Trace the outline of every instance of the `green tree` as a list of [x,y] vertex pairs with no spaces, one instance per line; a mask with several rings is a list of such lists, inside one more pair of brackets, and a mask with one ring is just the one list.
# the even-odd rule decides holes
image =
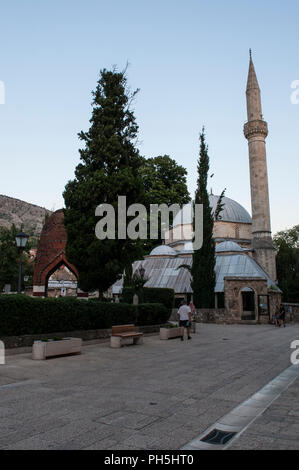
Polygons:
[[299,225],[297,225],[289,229],[284,231],[280,231],[275,234],[273,238],[274,245],[276,249],[280,249],[279,248],[281,244],[285,244],[290,247],[293,248],[299,248]]
[[[191,284],[193,292],[194,305],[198,308],[213,308],[215,295],[214,292],[216,279],[215,278],[215,242],[213,238],[213,229],[214,219],[209,202],[209,197],[207,187],[207,181],[209,169],[209,164],[208,147],[205,140],[204,127],[200,135],[200,151],[198,163],[198,174],[197,187],[195,195],[195,204],[203,204],[203,246],[198,250],[194,250],[191,270],[192,280]],[[193,230],[196,230],[194,219],[193,221]]]
[[[138,90],[133,93],[128,92],[125,72],[109,71],[104,69],[101,72],[96,89],[93,94],[91,125],[88,131],[79,133],[79,138],[85,143],[85,147],[79,150],[81,162],[75,169],[75,179],[67,184],[64,192],[65,206],[65,223],[68,239],[66,250],[67,257],[77,268],[79,272],[79,287],[84,290],[99,289],[100,295],[121,276],[126,266],[141,255],[141,244],[139,240],[133,241],[129,239],[118,239],[118,196],[127,196],[127,207],[133,203],[144,203],[144,193],[140,173],[142,160],[135,146],[138,130],[134,115],[130,108],[130,104]],[[102,203],[109,203],[115,208],[115,239],[98,240],[95,235],[95,227],[97,220],[95,216],[95,208]]]
[[288,230],[278,232],[274,237],[273,240],[277,253],[276,258],[277,272],[278,284],[283,293],[283,301],[299,302],[299,225],[297,225]]
[[167,155],[147,159],[143,158],[143,164],[141,168],[142,181],[145,189],[145,204],[149,207],[150,204],[160,204],[164,203],[168,205],[175,204],[183,205],[188,203],[191,199],[187,187],[186,179],[187,171],[183,166],[178,165],[176,161]]
[[[4,228],[0,228],[0,292],[2,292],[5,284],[11,284],[11,291],[16,291],[18,284],[19,262],[20,256],[16,245],[15,236],[22,229],[17,229],[13,224],[10,229]],[[34,266],[33,262],[30,261],[29,255],[29,251],[32,247],[31,243],[31,239],[29,239],[25,250],[22,255],[22,276],[29,276],[28,284],[32,283],[32,278]]]
[[[169,206],[173,204],[177,204],[181,206],[188,203],[191,199],[188,190],[186,180],[187,170],[182,166],[177,164],[177,162],[168,155],[165,155],[147,159],[143,158],[143,163],[141,169],[142,180],[145,191],[145,205],[150,213],[149,209],[151,204],[165,204]],[[144,254],[148,254],[154,247],[162,244],[161,229],[161,220],[159,217],[158,226],[158,230],[159,236],[158,240],[148,240],[143,243],[144,250]],[[170,226],[173,221],[172,214],[170,214]],[[150,233],[149,226],[148,221],[148,233]]]

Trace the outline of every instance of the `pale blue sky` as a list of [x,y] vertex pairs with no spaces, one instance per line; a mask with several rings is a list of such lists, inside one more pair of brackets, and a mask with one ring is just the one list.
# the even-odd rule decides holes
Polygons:
[[6,84],[6,103],[0,106],[0,193],[53,209],[63,206],[62,192],[67,181],[73,177],[74,168],[79,161],[77,132],[88,129],[91,112],[91,92],[95,87],[101,68],[111,68],[115,63],[121,70],[129,60],[128,81],[132,89],[141,88],[133,107],[140,129],[140,153],[148,158],[167,153],[188,169],[188,188],[193,195],[196,183],[196,168],[198,153],[198,133],[204,123],[210,151],[211,169],[215,175],[211,181],[213,192],[217,194],[226,186],[226,195],[238,201],[251,212],[247,143],[241,130],[246,119],[245,91],[248,68],[248,48],[252,48],[254,61],[262,93],[264,119],[270,124],[267,147],[272,223],[273,232],[298,224],[299,183],[299,147],[298,143],[299,105],[291,105],[291,82],[299,79],[298,31],[299,1],[233,0],[153,0],[149,1],[55,0],[1,1],[0,34],[0,80]]

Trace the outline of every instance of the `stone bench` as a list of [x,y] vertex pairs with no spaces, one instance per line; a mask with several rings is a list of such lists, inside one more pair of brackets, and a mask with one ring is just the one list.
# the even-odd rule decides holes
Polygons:
[[113,348],[119,348],[126,344],[143,344],[143,333],[135,332],[135,325],[120,325],[118,326],[112,326],[112,333],[110,341],[110,346]]
[[82,347],[82,338],[64,338],[60,340],[55,340],[41,341],[43,340],[34,341],[32,349],[32,358],[35,360],[44,360],[49,357],[60,356],[72,354],[80,354]]

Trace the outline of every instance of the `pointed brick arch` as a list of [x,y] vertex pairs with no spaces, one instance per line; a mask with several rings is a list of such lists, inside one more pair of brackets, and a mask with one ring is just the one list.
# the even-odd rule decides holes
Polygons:
[[55,212],[49,217],[44,226],[41,235],[38,247],[34,275],[33,296],[46,296],[48,280],[51,274],[62,265],[64,265],[78,278],[78,272],[75,266],[68,262],[65,254],[67,239],[67,235],[64,223],[64,211],[62,209]]

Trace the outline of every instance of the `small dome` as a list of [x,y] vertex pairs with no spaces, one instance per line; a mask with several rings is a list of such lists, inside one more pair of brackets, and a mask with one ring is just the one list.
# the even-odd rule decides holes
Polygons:
[[226,242],[222,242],[216,246],[216,250],[215,248],[216,253],[225,252],[238,252],[243,251],[243,248],[241,247],[236,243],[232,241],[224,241]]
[[[246,223],[251,224],[252,222],[251,216],[249,214],[246,209],[237,202],[227,197],[223,197],[222,202],[224,204],[223,209],[220,214],[219,221],[239,223]],[[183,207],[174,218],[173,227],[186,224],[192,224],[193,216],[193,203],[191,202],[183,206]],[[212,211],[214,213],[220,196],[213,195],[209,195],[209,200]]]
[[161,245],[156,247],[151,251],[149,256],[174,256],[177,254],[176,251],[167,245]]
[[179,253],[192,253],[194,252],[193,247],[193,243],[190,241],[185,243],[183,248],[182,249]]

